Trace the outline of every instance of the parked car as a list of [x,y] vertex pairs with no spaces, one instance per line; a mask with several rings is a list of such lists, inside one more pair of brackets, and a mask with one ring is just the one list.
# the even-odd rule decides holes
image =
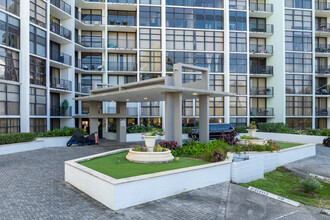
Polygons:
[[[219,123],[210,123],[209,126],[209,139],[216,139],[220,138],[221,134],[226,133],[230,133],[235,131],[235,129],[231,124]],[[188,136],[190,138],[194,140],[199,140],[199,129],[193,129],[189,131]]]
[[328,138],[324,138],[323,143],[323,145],[327,146],[325,147],[330,147],[330,137],[326,137]]

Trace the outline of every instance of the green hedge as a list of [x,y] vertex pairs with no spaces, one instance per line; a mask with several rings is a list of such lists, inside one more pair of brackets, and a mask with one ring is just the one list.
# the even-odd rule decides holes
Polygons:
[[0,134],[0,145],[5,144],[19,143],[24,142],[29,142],[35,140],[35,139],[37,136],[37,134],[35,133],[16,133],[12,134]]
[[243,126],[239,126],[237,127],[233,127],[235,128],[235,132],[240,133],[247,133],[247,130],[245,130],[249,127]]
[[150,132],[156,127],[149,125],[146,126],[142,125],[135,125],[133,126],[128,126],[126,130],[128,134],[129,133],[143,133]]
[[197,128],[198,127],[182,127],[182,133],[185,134],[189,133],[189,131],[190,131]]
[[76,129],[81,133],[84,135],[88,135],[87,134],[83,129],[79,128],[71,128],[64,126],[66,127],[64,127],[60,129],[55,129],[51,131],[47,131],[43,133],[39,133],[38,136],[39,137],[55,137],[68,136],[72,136],[74,132]]

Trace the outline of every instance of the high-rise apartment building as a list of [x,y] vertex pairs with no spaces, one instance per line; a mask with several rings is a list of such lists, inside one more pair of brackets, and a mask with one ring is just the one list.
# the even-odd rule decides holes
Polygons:
[[[27,132],[38,132],[65,126],[82,126],[88,130],[88,119],[83,117],[89,110],[88,103],[73,101],[74,97],[88,95],[90,90],[101,86],[116,85],[149,79],[172,74],[174,63],[180,62],[209,68],[211,72],[210,87],[215,90],[237,93],[238,97],[231,97],[210,99],[210,122],[225,122],[244,127],[251,121],[264,122],[286,122],[289,126],[297,129],[330,127],[330,77],[330,68],[329,64],[330,48],[328,42],[330,35],[330,3],[324,0],[155,0],[1,0],[0,5],[1,22],[0,61],[0,133]],[[162,127],[163,103],[155,102],[129,103],[127,109],[132,118],[128,120],[128,124],[152,124]],[[199,105],[198,100],[183,100],[184,126],[194,126],[198,125]],[[104,113],[115,113],[115,103],[104,103],[98,107]],[[182,80],[186,82],[200,80],[200,74],[187,71]],[[100,128],[111,130],[113,119],[99,119]]]

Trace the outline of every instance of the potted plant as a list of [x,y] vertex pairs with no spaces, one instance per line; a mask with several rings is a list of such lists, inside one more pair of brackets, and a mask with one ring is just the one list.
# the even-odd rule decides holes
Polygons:
[[66,115],[66,112],[69,106],[69,104],[67,100],[66,99],[62,102],[62,106],[60,107],[62,107],[63,115]]
[[154,152],[153,151],[157,137],[159,136],[163,136],[164,134],[163,135],[163,130],[161,129],[153,128],[151,131],[144,134],[143,133],[143,137],[145,141],[145,146],[146,146],[148,150],[146,151],[150,152]]
[[252,121],[250,124],[248,129],[247,129],[249,137],[254,138],[255,138],[257,130],[257,127],[255,121]]

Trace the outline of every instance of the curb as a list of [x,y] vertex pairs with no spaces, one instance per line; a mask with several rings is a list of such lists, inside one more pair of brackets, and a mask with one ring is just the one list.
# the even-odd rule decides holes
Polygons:
[[330,178],[322,176],[315,174],[311,173],[309,174],[310,176],[325,182],[330,184]]

